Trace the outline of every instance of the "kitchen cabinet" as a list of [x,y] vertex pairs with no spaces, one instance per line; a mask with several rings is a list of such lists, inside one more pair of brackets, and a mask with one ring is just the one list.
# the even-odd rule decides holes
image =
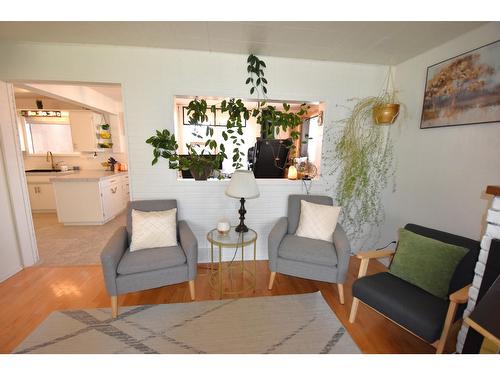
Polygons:
[[26,177],[28,185],[29,198],[32,211],[38,212],[49,211],[56,211],[56,206],[54,194],[54,190],[50,180],[52,173],[48,173],[43,175],[37,175],[27,174]]
[[53,187],[51,182],[38,182],[28,183],[29,197],[32,211],[56,211],[56,206]]
[[50,179],[54,186],[56,201],[58,220],[66,225],[101,225],[111,220],[124,210],[129,200],[128,187],[128,174],[123,172],[118,173],[101,171],[82,171],[69,175]]
[[97,145],[98,141],[96,135],[98,127],[103,121],[103,115],[87,110],[82,110],[80,111],[70,111],[69,114],[74,151],[85,152],[92,152],[100,150]]

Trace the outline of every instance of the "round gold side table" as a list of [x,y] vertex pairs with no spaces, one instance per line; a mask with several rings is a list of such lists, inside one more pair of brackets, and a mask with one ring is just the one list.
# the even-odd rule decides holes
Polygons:
[[[238,294],[255,288],[256,282],[256,249],[257,233],[251,229],[247,232],[236,232],[235,227],[231,227],[228,233],[222,234],[216,229],[211,230],[207,235],[207,239],[210,243],[211,249],[210,276],[209,281],[210,285],[214,290],[218,290],[219,298],[222,298],[223,294]],[[223,282],[224,278],[223,276],[224,270],[228,272],[230,278],[232,278],[232,269],[237,267],[240,262],[241,272],[243,279],[242,287],[236,290],[224,291]],[[245,264],[244,259],[245,246],[253,244],[253,270],[249,269]],[[223,268],[222,253],[224,248],[234,248],[235,257]],[[214,261],[214,246],[218,246],[218,267]],[[241,261],[236,261],[235,259],[237,250],[241,250]],[[245,281],[248,281],[249,276],[251,280],[248,286],[245,286]]]

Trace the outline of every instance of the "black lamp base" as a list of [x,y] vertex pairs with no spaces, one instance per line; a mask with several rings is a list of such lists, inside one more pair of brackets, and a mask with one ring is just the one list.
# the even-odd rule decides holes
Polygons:
[[249,228],[245,225],[243,224],[242,226],[241,224],[239,225],[235,228],[236,233],[237,232],[248,232],[249,230]]
[[239,211],[238,211],[240,215],[240,222],[238,226],[235,229],[236,232],[248,232],[249,230],[249,228],[244,224],[245,214],[248,211],[246,211],[244,206],[245,200],[246,199],[242,198],[240,200],[241,205]]

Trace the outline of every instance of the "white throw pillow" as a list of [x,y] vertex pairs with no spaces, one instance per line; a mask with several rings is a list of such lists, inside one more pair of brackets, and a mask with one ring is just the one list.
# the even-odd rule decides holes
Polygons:
[[333,235],[337,222],[341,207],[338,207],[311,203],[301,199],[301,210],[299,222],[297,230],[295,234],[298,236],[332,242],[333,240]]
[[130,252],[134,251],[153,248],[175,246],[177,245],[177,241],[176,216],[177,208],[164,211],[141,211],[132,209],[132,237],[130,247]]

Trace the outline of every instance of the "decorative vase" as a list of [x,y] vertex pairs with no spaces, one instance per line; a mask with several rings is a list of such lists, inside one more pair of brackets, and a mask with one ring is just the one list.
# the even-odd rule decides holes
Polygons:
[[373,107],[373,119],[376,125],[389,125],[394,123],[399,114],[400,108],[400,104],[391,103],[387,104],[381,105]]

